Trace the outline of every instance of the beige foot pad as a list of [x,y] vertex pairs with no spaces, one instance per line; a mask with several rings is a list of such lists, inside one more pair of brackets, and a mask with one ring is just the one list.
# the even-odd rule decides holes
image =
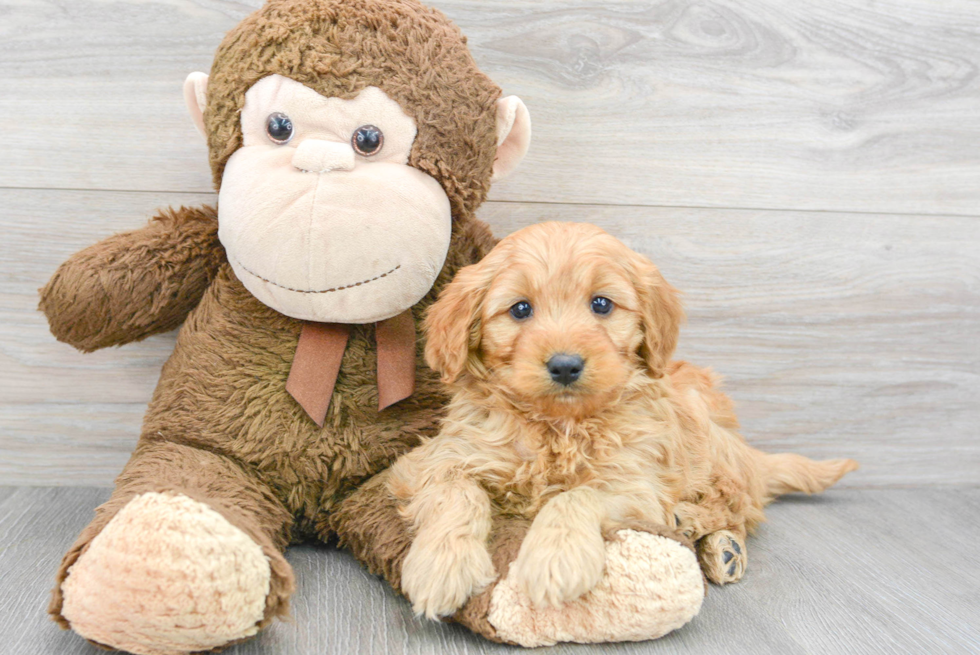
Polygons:
[[147,493],[133,498],[92,541],[87,550],[70,569],[62,587],[64,598],[62,613],[76,632],[91,641],[140,655],[173,655],[211,649],[254,634],[263,615],[270,587],[271,567],[260,546],[212,508],[179,494]]
[[605,571],[599,584],[585,595],[558,608],[535,608],[529,599],[509,577],[500,582],[492,593],[488,618],[500,638],[527,647],[551,645],[560,642],[640,641],[660,637],[684,625],[699,612],[704,596],[704,584],[697,558],[691,550],[670,539],[644,532],[624,530],[617,533],[621,540],[607,542]]

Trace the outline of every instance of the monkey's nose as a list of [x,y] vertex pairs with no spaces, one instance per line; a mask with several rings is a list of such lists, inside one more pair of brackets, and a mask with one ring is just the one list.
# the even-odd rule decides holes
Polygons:
[[292,159],[292,163],[295,168],[305,172],[322,173],[337,170],[351,170],[355,164],[354,152],[350,144],[314,139],[305,139],[297,147]]
[[558,354],[551,357],[546,364],[548,370],[551,376],[552,380],[566,386],[570,385],[577,380],[580,376],[584,367],[584,361],[582,357],[578,355]]

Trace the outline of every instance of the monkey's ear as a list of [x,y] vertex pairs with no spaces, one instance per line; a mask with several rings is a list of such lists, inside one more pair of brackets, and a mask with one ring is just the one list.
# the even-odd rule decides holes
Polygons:
[[209,76],[201,72],[193,72],[186,77],[183,88],[184,99],[192,120],[199,133],[206,138],[203,114],[206,103],[206,93]]
[[528,111],[523,102],[517,96],[508,96],[496,100],[497,151],[493,166],[492,182],[501,179],[514,170],[523,159],[528,150],[531,136],[531,123]]

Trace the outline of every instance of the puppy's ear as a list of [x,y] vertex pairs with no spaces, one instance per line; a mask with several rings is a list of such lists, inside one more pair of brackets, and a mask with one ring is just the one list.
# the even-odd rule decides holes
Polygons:
[[429,307],[423,325],[426,336],[425,357],[429,366],[442,375],[442,382],[453,383],[463,374],[471,357],[479,347],[481,330],[479,316],[489,279],[485,269],[485,261],[461,269],[450,284],[442,291],[437,301]]
[[639,299],[643,336],[640,352],[653,378],[660,378],[665,374],[666,368],[677,344],[680,326],[685,318],[678,291],[664,279],[655,265],[642,255],[635,253],[630,262],[635,278],[635,284]]

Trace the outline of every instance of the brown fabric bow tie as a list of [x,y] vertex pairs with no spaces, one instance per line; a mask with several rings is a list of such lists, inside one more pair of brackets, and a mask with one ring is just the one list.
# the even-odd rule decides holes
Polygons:
[[[352,326],[346,324],[306,322],[303,327],[285,389],[303,408],[319,427],[323,427],[327,411]],[[397,316],[376,323],[377,369],[379,411],[410,396],[414,392],[415,376],[415,324],[411,309]]]

